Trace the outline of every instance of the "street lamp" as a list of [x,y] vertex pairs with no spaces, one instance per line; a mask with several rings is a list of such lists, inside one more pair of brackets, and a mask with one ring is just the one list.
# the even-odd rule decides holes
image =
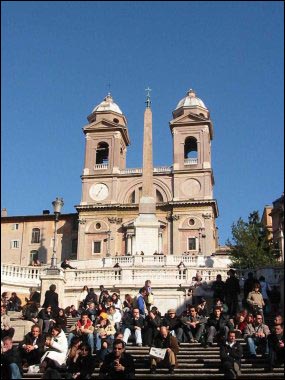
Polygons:
[[57,233],[57,221],[58,223],[60,213],[63,206],[64,205],[63,198],[59,198],[57,197],[55,201],[52,202],[53,207],[54,211],[55,218],[54,222],[54,235],[53,248],[53,252],[51,260],[51,264],[50,268],[53,269],[57,268],[56,245],[57,247],[56,241]]

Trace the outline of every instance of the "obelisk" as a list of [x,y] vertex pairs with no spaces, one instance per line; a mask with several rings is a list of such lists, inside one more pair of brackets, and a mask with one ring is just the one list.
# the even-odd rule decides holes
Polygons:
[[147,93],[146,108],[144,114],[144,128],[143,151],[142,189],[142,196],[139,202],[139,215],[134,223],[136,233],[135,234],[135,251],[139,253],[144,252],[145,255],[152,255],[156,250],[158,253],[158,238],[160,225],[156,217],[156,205],[153,181],[153,165],[152,142],[152,116],[150,96],[150,88],[146,89]]

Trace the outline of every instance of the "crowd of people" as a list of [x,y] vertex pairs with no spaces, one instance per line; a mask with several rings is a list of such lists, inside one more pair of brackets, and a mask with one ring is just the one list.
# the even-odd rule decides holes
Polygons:
[[[22,377],[24,367],[30,372],[42,372],[44,378],[58,378],[90,379],[96,365],[100,366],[99,379],[131,379],[135,377],[135,363],[132,355],[125,352],[127,343],[131,342],[140,347],[150,347],[149,368],[151,373],[156,373],[158,367],[166,367],[172,375],[178,365],[177,356],[181,342],[199,343],[206,348],[212,346],[216,342],[220,348],[221,367],[227,379],[236,378],[240,375],[241,359],[244,354],[238,338],[244,338],[247,343],[250,357],[256,358],[258,349],[267,358],[268,370],[272,370],[275,366],[284,364],[284,340],[283,319],[279,312],[278,305],[280,301],[275,293],[272,303],[270,293],[276,291],[267,284],[264,277],[258,280],[250,273],[244,284],[242,308],[239,308],[238,299],[241,290],[234,271],[230,269],[228,279],[224,282],[219,274],[212,285],[213,301],[208,304],[199,289],[203,287],[203,279],[198,275],[193,279],[188,291],[192,298],[191,303],[186,305],[186,310],[179,314],[175,308],[170,308],[163,316],[156,306],[151,281],[147,280],[134,298],[126,293],[122,301],[119,293],[111,293],[101,284],[98,295],[93,288],[84,287],[78,296],[78,305],[72,305],[64,309],[60,308],[56,287],[53,283],[45,294],[44,304],[39,304],[39,293],[32,289],[30,297],[22,309],[24,319],[33,322],[31,330],[19,344],[17,349],[13,343],[14,329],[7,314],[10,297],[2,293],[1,306],[1,355],[3,378],[18,379]],[[266,325],[264,317],[271,309],[275,314],[274,325],[271,329]],[[67,329],[67,317],[76,317],[76,323]]]

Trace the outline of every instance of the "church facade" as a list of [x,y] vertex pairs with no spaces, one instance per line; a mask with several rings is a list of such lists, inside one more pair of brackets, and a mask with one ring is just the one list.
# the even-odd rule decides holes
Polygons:
[[[138,239],[135,221],[139,214],[139,206],[143,188],[143,169],[138,168],[132,169],[126,168],[127,150],[130,140],[126,118],[109,93],[88,117],[88,123],[83,129],[86,139],[84,168],[82,175],[82,196],[80,204],[76,206],[79,215],[78,238],[78,259],[89,259],[99,255],[106,256],[136,255],[142,253]],[[218,244],[217,231],[215,221],[218,215],[217,203],[213,196],[214,178],[211,163],[211,142],[213,138],[213,126],[209,112],[203,101],[197,97],[193,90],[189,90],[186,95],[177,105],[173,113],[173,118],[169,123],[172,136],[173,162],[171,166],[153,168],[153,192],[155,199],[155,214],[159,224],[157,249],[152,253],[201,255],[208,256],[216,251]]]
[[[82,192],[81,199],[74,214],[61,214],[58,223],[56,244],[58,261],[68,258],[75,260],[87,260],[112,256],[136,255],[144,251],[145,255],[157,253],[167,255],[198,255],[209,256],[218,250],[218,240],[215,220],[218,215],[217,203],[213,196],[214,178],[211,163],[211,142],[213,138],[213,126],[209,112],[203,101],[197,97],[194,91],[190,90],[173,111],[173,118],[169,123],[172,140],[173,161],[171,166],[159,167],[152,167],[152,159],[146,157],[148,168],[143,180],[143,168],[126,168],[127,151],[130,141],[126,117],[109,93],[105,98],[92,112],[88,117],[88,123],[83,129],[85,137],[85,149],[84,168],[81,176],[82,184]],[[1,247],[3,262],[24,265],[30,265],[33,260],[38,259],[44,264],[49,264],[52,254],[54,235],[54,216],[45,211],[43,215],[25,216],[8,216],[4,208],[1,214],[1,228],[2,232]],[[152,211],[155,222],[151,235],[146,227],[138,227],[143,189],[143,183],[153,192],[154,206]],[[146,107],[144,124],[152,127],[151,108]],[[146,145],[150,156],[152,152],[152,135]],[[152,242],[147,252],[142,246],[148,240]]]

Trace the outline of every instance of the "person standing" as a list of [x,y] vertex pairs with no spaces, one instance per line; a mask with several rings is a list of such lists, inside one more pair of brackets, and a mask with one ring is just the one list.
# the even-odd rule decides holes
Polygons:
[[213,282],[211,289],[213,292],[213,298],[214,300],[218,298],[219,299],[223,302],[224,302],[225,294],[225,284],[222,280],[222,278],[221,274],[218,274],[216,277],[216,281]]
[[230,318],[233,318],[237,311],[238,299],[238,297],[240,293],[240,287],[238,278],[235,275],[236,272],[232,269],[230,269],[228,273],[229,275],[225,283],[225,291],[226,303],[229,309],[228,311]]
[[255,283],[255,284],[252,291],[248,294],[247,302],[250,306],[251,307],[251,311],[256,315],[257,313],[261,314],[264,319],[263,310],[263,308],[265,304],[263,298],[262,294],[260,291],[260,285],[259,283]]
[[44,308],[48,308],[46,307],[51,306],[52,309],[55,314],[58,310],[59,304],[58,298],[58,294],[56,292],[56,286],[55,284],[51,284],[49,288],[50,289],[46,291],[45,296],[44,302],[42,306]]

